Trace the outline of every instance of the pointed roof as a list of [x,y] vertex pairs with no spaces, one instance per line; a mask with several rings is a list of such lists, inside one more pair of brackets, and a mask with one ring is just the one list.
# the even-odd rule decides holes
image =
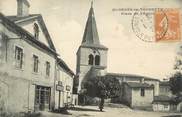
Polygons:
[[89,46],[97,48],[100,48],[107,49],[106,47],[100,44],[99,37],[97,29],[95,17],[94,15],[93,2],[92,2],[90,10],[88,15],[88,19],[87,20],[85,29],[82,42],[81,46],[87,46],[87,47]]

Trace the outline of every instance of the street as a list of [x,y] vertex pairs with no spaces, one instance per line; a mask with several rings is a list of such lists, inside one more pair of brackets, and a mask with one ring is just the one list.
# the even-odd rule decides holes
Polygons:
[[150,117],[181,117],[182,115],[182,113],[175,113],[159,112],[146,111],[136,110],[132,110],[129,108],[116,108],[106,107],[104,108],[104,112],[100,112],[97,106],[78,106],[80,107],[75,107],[77,108],[73,110],[69,110],[70,114],[71,115],[66,115],[58,113],[46,112],[42,112],[42,117],[147,117],[145,116]]

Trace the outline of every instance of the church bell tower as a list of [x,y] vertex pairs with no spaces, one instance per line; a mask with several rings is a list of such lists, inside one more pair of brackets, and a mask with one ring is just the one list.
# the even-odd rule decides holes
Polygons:
[[84,32],[83,38],[81,44],[78,49],[77,54],[77,60],[76,73],[79,78],[78,94],[84,87],[84,82],[85,82],[90,78],[92,78],[98,76],[102,76],[106,74],[107,64],[107,54],[108,48],[101,44],[99,40],[99,37],[97,29],[96,22],[94,14],[93,3],[92,3],[90,8],[86,25]]

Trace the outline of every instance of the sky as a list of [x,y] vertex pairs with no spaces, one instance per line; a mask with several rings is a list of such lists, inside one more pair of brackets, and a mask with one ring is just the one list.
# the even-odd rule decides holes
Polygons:
[[[132,29],[132,15],[121,15],[119,11],[114,11],[111,9],[126,8],[145,8],[149,7],[160,8],[178,8],[182,9],[182,2],[179,0],[146,0],[130,0],[124,1],[126,0],[94,0],[93,7],[94,7],[95,15],[100,41],[101,43],[109,48],[108,55],[108,63],[107,70],[108,72],[117,73],[136,74],[161,79],[168,77],[173,73],[173,66],[175,62],[175,57],[181,42],[152,42],[154,43],[145,42],[138,38]],[[44,20],[57,50],[60,55],[72,70],[75,72],[76,68],[76,53],[78,48],[81,43],[88,14],[91,4],[91,0],[29,0],[30,4],[30,14],[42,14]],[[17,8],[16,4],[16,0],[0,0],[0,11],[5,15],[16,15]]]

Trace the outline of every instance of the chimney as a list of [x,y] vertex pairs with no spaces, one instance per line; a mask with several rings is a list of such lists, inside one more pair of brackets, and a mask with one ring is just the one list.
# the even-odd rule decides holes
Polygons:
[[30,5],[28,1],[26,0],[17,0],[17,16],[20,17],[28,16],[29,14],[29,9]]

